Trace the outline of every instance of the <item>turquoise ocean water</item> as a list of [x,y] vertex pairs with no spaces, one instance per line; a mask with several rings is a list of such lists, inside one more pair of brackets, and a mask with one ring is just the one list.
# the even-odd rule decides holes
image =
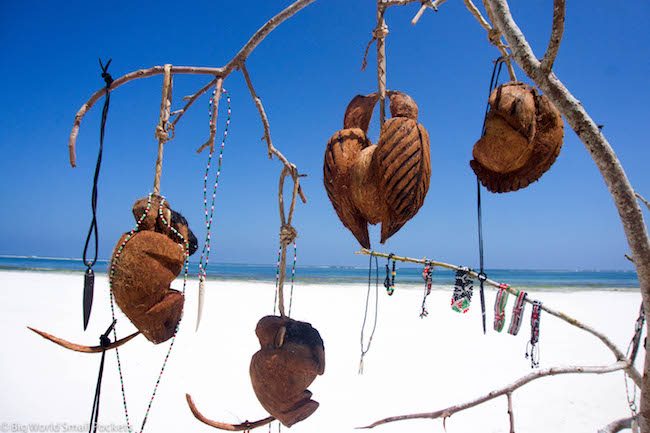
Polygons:
[[[631,290],[638,289],[639,285],[635,271],[564,271],[488,269],[486,273],[490,279],[517,288],[530,288],[561,291],[602,289]],[[316,266],[299,266],[296,270],[295,282],[299,283],[320,284],[368,284],[368,267]],[[55,272],[84,272],[86,268],[80,259],[48,258],[0,256],[0,270],[50,271]],[[208,279],[256,281],[276,281],[276,265],[211,264],[207,268]],[[396,286],[410,289],[421,288],[423,284],[422,269],[411,264],[402,264],[398,261],[397,266]],[[454,286],[454,271],[436,268],[434,272],[434,286]],[[93,268],[96,274],[107,273],[108,267],[108,260],[99,260]],[[381,286],[386,275],[386,259],[379,259],[379,282]],[[190,277],[196,278],[198,273],[198,262],[190,261],[189,270]],[[287,281],[291,280],[291,267],[287,271]],[[374,283],[375,271],[373,267],[372,275]]]

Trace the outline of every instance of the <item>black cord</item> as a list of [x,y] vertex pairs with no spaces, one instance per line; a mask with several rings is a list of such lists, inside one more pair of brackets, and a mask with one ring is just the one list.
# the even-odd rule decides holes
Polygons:
[[[87,327],[91,311],[94,286],[94,274],[92,268],[96,264],[98,253],[97,205],[98,187],[98,180],[102,158],[105,127],[110,100],[110,86],[114,82],[107,70],[112,60],[111,58],[104,67],[100,58],[99,60],[100,66],[102,70],[101,75],[105,82],[106,96],[103,108],[100,132],[100,143],[93,181],[93,187],[91,199],[92,219],[85,243],[83,254],[83,262],[87,267],[84,282],[84,297],[83,301],[84,323],[84,331]],[[94,257],[92,261],[88,261],[86,257],[91,237],[94,232]]]
[[99,411],[99,406],[101,389],[106,349],[110,344],[110,340],[108,336],[116,324],[115,318],[112,323],[103,335],[100,336],[100,346],[103,348],[98,377],[91,415],[89,433],[97,432]]
[[[371,252],[369,262],[368,287],[365,309],[364,318],[361,331],[361,356],[359,373],[363,373],[363,359],[369,350],[370,348],[377,324],[378,308],[378,258]],[[376,272],[375,283],[375,312],[374,323],[368,343],[367,348],[364,349],[364,331],[366,324],[369,302],[370,298],[371,282],[372,261],[373,255],[375,259],[375,268]]]
[[[486,333],[486,314],[484,288],[484,281],[488,278],[484,271],[484,248],[482,222],[481,191],[481,183],[477,176],[477,207],[478,229],[479,252],[480,266],[480,270],[478,277],[480,284],[480,296],[482,312],[482,322],[484,334]],[[488,96],[488,101],[485,113],[481,136],[484,136],[486,131],[486,122],[490,107],[489,98],[497,84],[504,60],[506,60],[502,57],[501,57],[495,61],[495,63],[492,74]]]

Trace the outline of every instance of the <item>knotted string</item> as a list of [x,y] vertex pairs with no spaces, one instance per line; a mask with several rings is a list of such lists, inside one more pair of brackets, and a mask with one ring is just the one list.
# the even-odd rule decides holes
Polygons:
[[[482,219],[481,196],[481,183],[477,176],[477,208],[478,230],[480,269],[478,275],[480,286],[480,295],[482,315],[482,323],[484,335],[486,332],[486,311],[485,306],[484,283],[487,279],[487,276],[484,271],[484,249],[483,238]],[[481,136],[484,136],[486,131],[486,122],[489,109],[489,97],[497,84],[504,59],[505,58],[501,57],[495,61],[495,62],[492,74],[488,96],[488,102],[485,113]]]
[[[636,320],[634,333],[627,350],[626,357],[627,355],[631,365],[633,366],[637,355],[643,330],[643,326],[645,321],[645,315],[643,301],[640,307],[638,319]],[[636,403],[637,389],[636,384],[632,381],[632,391],[630,392],[627,372],[624,377],[627,401],[632,414],[633,426],[638,423],[638,407]]]
[[113,329],[116,323],[116,319],[114,319],[104,334],[100,335],[100,346],[103,348],[102,353],[97,382],[90,422],[89,427],[89,433],[96,432],[98,424],[99,410],[101,387],[103,377],[103,373],[106,350],[110,344],[109,334]]
[[[104,67],[100,58],[99,61],[102,71],[101,75],[105,82],[106,96],[102,112],[102,116],[100,130],[100,144],[93,181],[93,187],[91,199],[92,219],[85,243],[83,254],[83,262],[87,267],[84,278],[83,312],[84,330],[87,328],[92,307],[94,288],[94,273],[92,269],[97,260],[98,254],[97,204],[98,188],[98,179],[101,166],[105,128],[110,100],[110,86],[114,82],[107,70],[112,60],[111,58]],[[87,261],[86,256],[91,236],[94,232],[94,257],[92,261]]]

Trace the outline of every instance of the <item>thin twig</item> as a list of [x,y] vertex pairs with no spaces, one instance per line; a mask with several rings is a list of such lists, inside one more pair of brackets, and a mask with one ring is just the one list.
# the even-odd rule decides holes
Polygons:
[[629,364],[625,361],[620,361],[616,363],[608,366],[578,366],[556,367],[538,370],[534,372],[522,377],[513,383],[502,388],[491,391],[487,394],[470,401],[433,412],[404,415],[389,417],[375,422],[365,427],[360,427],[363,429],[373,428],[380,425],[392,422],[414,419],[434,419],[442,417],[447,417],[453,414],[470,408],[476,406],[500,396],[510,393],[532,381],[543,377],[562,374],[602,374],[625,369]]
[[563,36],[566,10],[565,0],[554,0],[553,22],[551,34],[547,50],[541,63],[541,68],[547,73],[551,71]]
[[188,101],[184,108],[174,112],[170,114],[177,116],[172,122],[172,130],[178,122],[196,100],[206,92],[213,86],[217,83],[218,78],[215,78],[194,94],[190,96],[185,97],[182,99]]
[[635,192],[635,196],[645,204],[648,209],[650,209],[650,203],[643,197],[640,194]]
[[210,152],[214,152],[214,145],[216,134],[216,127],[218,112],[218,108],[223,89],[223,79],[218,77],[215,86],[215,91],[213,96],[212,107],[212,118],[210,124],[210,132],[209,139],[198,149],[197,149],[196,153],[201,153],[205,148],[210,147]]
[[[297,183],[300,176],[295,165],[291,164],[282,153],[273,146],[270,134],[270,125],[261,100],[256,93],[244,62],[240,66],[250,93],[254,101],[260,115],[264,128],[264,140],[266,141],[268,154],[270,159],[274,155],[287,167],[290,169],[290,173],[295,183]],[[304,203],[308,202],[300,185],[298,187],[298,192],[303,202]]]
[[617,433],[624,429],[628,429],[632,428],[632,417],[627,418],[619,419],[612,422],[603,428],[598,430],[598,433]]
[[[625,354],[605,335],[591,327],[561,312],[553,310],[543,303],[541,307],[542,310],[560,319],[593,335],[599,339],[612,351],[618,361],[628,360]],[[417,259],[392,255],[391,259],[399,261],[423,264],[430,263],[431,265],[457,271],[459,266],[441,262],[426,259]],[[632,364],[626,368],[626,371],[635,383],[641,387],[641,375]],[[487,278],[484,283],[490,286],[498,288],[504,287],[506,291],[516,296],[518,291],[512,288],[504,286],[497,282]],[[362,248],[359,252],[355,252],[355,254],[366,255],[371,255],[388,258],[389,254],[379,253]],[[478,274],[474,271],[470,269],[469,275],[478,280]],[[535,300],[528,297],[524,301],[532,304]]]
[[506,393],[508,406],[508,411],[510,426],[510,433],[515,433],[514,422],[514,415],[512,401],[512,391],[510,391]]

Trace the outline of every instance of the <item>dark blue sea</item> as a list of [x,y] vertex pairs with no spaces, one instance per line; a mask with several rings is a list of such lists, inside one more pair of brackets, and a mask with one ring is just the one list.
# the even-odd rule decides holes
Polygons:
[[[636,273],[632,271],[580,271],[487,269],[486,273],[491,280],[508,284],[513,287],[563,291],[604,289],[623,290],[631,290],[638,289],[639,285]],[[297,266],[295,279],[297,283],[320,284],[368,284],[368,267],[318,266]],[[81,259],[0,256],[0,270],[48,271],[53,272],[84,272],[86,268]],[[275,281],[277,265],[219,264],[211,264],[206,268],[209,279],[241,280],[246,281]],[[398,262],[397,269],[396,284],[408,288],[419,288],[423,285],[422,268]],[[436,268],[433,275],[433,286],[454,286],[454,271]],[[96,274],[108,272],[108,260],[99,260],[93,268]],[[196,278],[198,274],[198,262],[190,261],[189,276]],[[385,266],[380,263],[379,274],[380,286],[385,276]],[[291,279],[291,268],[287,268],[287,280]],[[373,283],[376,274],[374,268],[372,273]]]

